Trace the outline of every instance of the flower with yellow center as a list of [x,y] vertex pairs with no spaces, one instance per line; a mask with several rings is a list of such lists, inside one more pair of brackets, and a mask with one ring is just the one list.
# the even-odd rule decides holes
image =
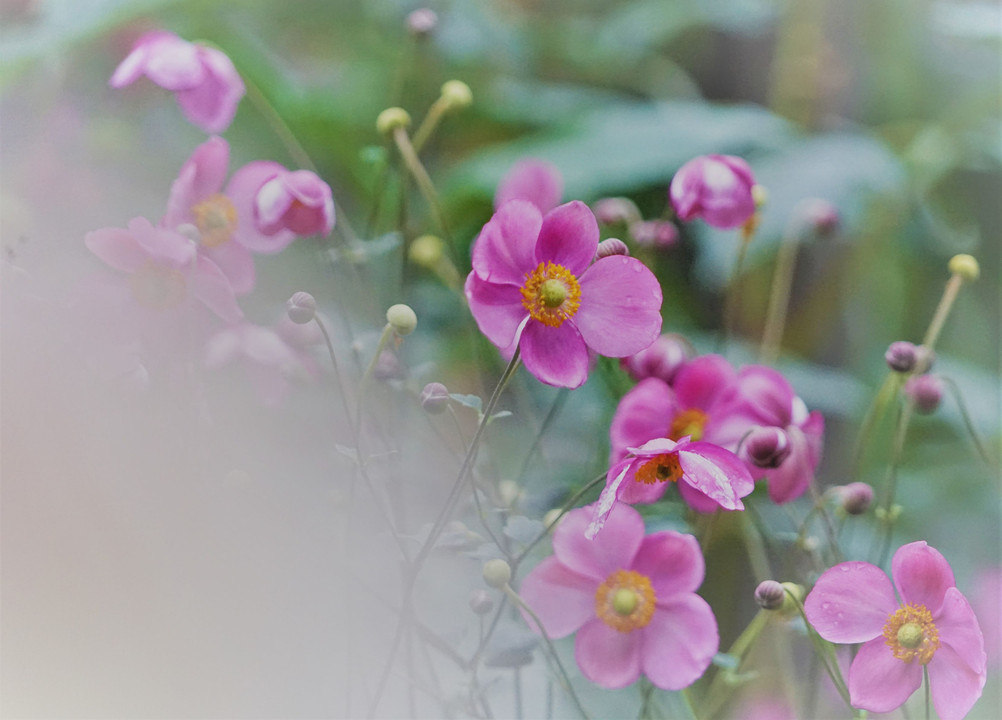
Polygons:
[[595,610],[597,617],[610,627],[620,632],[627,633],[648,625],[655,611],[656,595],[648,577],[638,572],[630,570],[617,570],[608,576],[604,582],[597,588],[595,595]]
[[522,303],[532,318],[552,327],[560,327],[564,321],[574,316],[580,304],[580,285],[572,273],[562,266],[551,262],[541,262],[531,273],[527,273],[525,282],[521,289]]
[[676,441],[688,435],[693,441],[702,440],[704,429],[709,417],[706,412],[696,408],[688,408],[676,414],[672,420],[669,430],[668,437]]
[[939,635],[931,614],[924,605],[907,604],[889,615],[882,633],[886,643],[892,650],[894,657],[907,663],[917,660],[923,665],[928,664],[939,647]]
[[191,210],[196,226],[200,230],[202,244],[208,247],[217,247],[229,241],[237,227],[237,211],[230,199],[221,193],[216,193],[193,206]]

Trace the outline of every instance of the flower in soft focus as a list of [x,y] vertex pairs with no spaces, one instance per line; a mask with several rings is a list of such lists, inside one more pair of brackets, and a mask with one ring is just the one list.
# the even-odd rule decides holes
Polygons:
[[930,374],[921,374],[909,377],[904,384],[904,391],[913,401],[917,412],[921,414],[930,414],[937,410],[942,400],[943,390],[943,380],[937,376]]
[[721,508],[728,510],[742,510],[744,506],[740,499],[754,490],[754,480],[745,464],[729,450],[708,442],[691,442],[686,437],[678,442],[665,438],[658,438],[630,450],[630,455],[612,466],[608,472],[605,487],[595,507],[595,515],[587,534],[591,538],[601,529],[610,511],[618,502],[635,503],[652,503],[660,499],[671,483],[676,483],[682,498],[694,509],[700,512],[713,512]]
[[629,227],[629,234],[638,245],[662,249],[673,247],[678,242],[679,236],[678,228],[671,221],[655,220],[633,222]]
[[806,617],[823,638],[833,643],[863,643],[849,668],[848,687],[852,706],[874,712],[888,712],[901,706],[922,683],[924,667],[928,672],[933,706],[942,720],[957,720],[965,716],[981,694],[986,680],[986,656],[983,636],[970,604],[955,586],[953,572],[943,555],[922,541],[901,546],[892,558],[892,582],[882,570],[866,562],[844,562],[821,575],[805,602]]
[[684,164],[673,177],[669,191],[670,201],[679,219],[685,221],[700,218],[714,227],[727,229],[739,227],[751,218],[757,207],[751,191],[756,182],[748,163],[739,157],[720,155],[708,155],[698,157]]
[[[571,510],[553,530],[553,555],[540,563],[522,580],[520,596],[539,618],[549,637],[560,638],[575,632],[575,659],[584,676],[601,687],[612,689],[626,687],[644,674],[656,687],[675,691],[691,685],[705,672],[720,644],[712,608],[695,592],[704,578],[705,566],[696,538],[669,530],[645,535],[644,522],[637,510],[621,504],[612,510],[602,535],[590,541],[583,536],[593,510],[587,507]],[[533,630],[538,629],[530,616],[522,615]]]
[[255,221],[259,230],[266,235],[273,236],[283,230],[299,236],[329,235],[335,223],[335,212],[332,192],[329,186],[314,173],[306,170],[289,171],[272,163],[250,163],[250,165],[265,164],[275,173],[260,186],[254,200]]
[[621,367],[626,370],[632,379],[638,382],[648,377],[657,377],[670,385],[681,368],[691,359],[692,347],[686,339],[676,333],[666,333],[659,336],[650,346],[631,356],[621,360]]
[[[778,372],[765,366],[749,365],[736,372],[725,359],[717,355],[704,355],[691,360],[678,372],[670,386],[659,378],[650,377],[640,382],[620,400],[610,427],[613,463],[622,459],[631,447],[637,447],[654,438],[680,439],[687,436],[719,445],[739,454],[747,463],[754,477],[767,477],[770,498],[779,504],[791,501],[804,493],[820,461],[824,424],[821,413],[808,411],[787,380]],[[741,442],[744,435],[758,426],[780,428],[785,434],[790,450],[776,468],[758,468]]]
[[154,227],[146,218],[138,217],[129,222],[127,228],[103,228],[85,235],[85,245],[105,263],[116,269],[129,274],[128,287],[136,304],[146,310],[155,312],[168,311],[185,306],[191,298],[195,298],[227,322],[238,322],[244,316],[236,302],[232,286],[219,267],[207,258],[197,257],[197,251],[191,240],[180,234],[160,227]]
[[971,597],[971,602],[980,621],[984,636],[988,663],[995,668],[1002,666],[1002,567],[995,566],[981,569],[974,580],[974,590]]
[[563,179],[561,173],[552,163],[534,158],[525,158],[515,163],[499,182],[494,199],[494,207],[497,211],[508,201],[516,199],[529,201],[535,205],[541,214],[546,214],[560,203],[563,195]]
[[560,206],[543,216],[535,206],[524,200],[513,200],[505,204],[483,228],[473,248],[472,269],[466,281],[465,292],[479,329],[504,352],[513,354],[517,345],[526,368],[541,382],[575,389],[587,380],[590,350],[613,358],[631,355],[648,346],[660,334],[662,290],[656,278],[644,264],[631,257],[616,255],[594,260],[599,238],[597,222],[588,207],[577,200]]
[[245,87],[231,60],[220,50],[186,41],[171,32],[153,31],[143,35],[138,39],[129,55],[118,65],[109,82],[112,87],[120,88],[130,84],[144,74],[159,86],[174,92],[179,105],[188,120],[208,133],[224,132],[233,119],[239,102],[245,92]]

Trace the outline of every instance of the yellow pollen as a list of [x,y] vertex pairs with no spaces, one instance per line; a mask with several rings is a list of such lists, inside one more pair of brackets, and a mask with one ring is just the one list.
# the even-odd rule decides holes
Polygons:
[[178,269],[149,261],[130,276],[129,283],[133,295],[139,304],[148,308],[160,310],[175,307],[182,303],[186,295],[186,285],[184,276]]
[[638,468],[635,474],[635,481],[647,484],[654,484],[664,482],[676,482],[682,478],[683,472],[678,460],[677,454],[662,454],[652,458]]
[[886,643],[892,650],[894,657],[906,663],[910,663],[916,660],[923,665],[928,664],[939,646],[938,631],[928,609],[923,605],[908,604],[901,607],[889,616],[883,629],[883,634]]
[[635,571],[619,570],[609,575],[596,591],[595,600],[596,615],[606,624],[617,631],[627,633],[646,626],[652,618],[655,608],[656,595],[648,577]]
[[522,303],[532,318],[552,327],[558,327],[577,312],[580,302],[580,286],[575,276],[562,266],[551,262],[544,262],[539,264],[535,270],[526,274],[526,279],[521,289]]
[[678,413],[673,419],[668,434],[668,438],[677,441],[683,437],[690,436],[693,441],[699,441],[702,437],[705,425],[710,417],[704,411],[694,408],[689,408]]
[[217,193],[191,208],[195,223],[201,234],[201,241],[204,246],[215,247],[223,244],[229,240],[237,225],[237,212],[231,201],[224,195]]

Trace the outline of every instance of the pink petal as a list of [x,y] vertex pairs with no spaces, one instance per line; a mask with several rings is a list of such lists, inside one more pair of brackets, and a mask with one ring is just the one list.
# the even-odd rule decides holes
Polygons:
[[677,596],[692,593],[701,585],[705,572],[704,560],[698,543],[693,536],[672,531],[661,531],[645,537],[634,559],[631,569],[646,575],[651,581],[659,606],[664,602],[674,601]]
[[260,228],[265,232],[274,232],[281,229],[282,217],[292,204],[295,199],[286,187],[283,180],[286,173],[280,173],[263,184],[259,190],[255,199],[255,206],[257,220]]
[[851,703],[854,707],[876,712],[888,712],[901,706],[921,684],[923,675],[921,664],[916,662],[907,663],[895,658],[882,635],[864,644],[859,650],[849,670],[848,685]]
[[884,572],[868,562],[850,561],[834,566],[822,574],[804,602],[807,618],[822,637],[834,643],[859,643],[880,636],[889,615],[899,609],[891,582]]
[[191,210],[196,205],[222,189],[228,169],[229,159],[229,145],[222,137],[212,137],[196,148],[182,167],[171,187],[166,215],[163,224],[172,230],[182,223],[191,223],[195,220]]
[[738,372],[735,385],[732,389],[732,400],[740,405],[742,415],[753,424],[768,426],[785,427],[791,423],[794,394],[792,387],[783,375],[774,369],[765,366],[752,365],[744,367]]
[[685,594],[671,598],[670,602],[662,603],[659,597],[655,612],[650,622],[642,631],[641,663],[644,674],[658,687],[667,690],[679,690],[692,684],[706,671],[719,647],[719,639],[716,622],[712,610],[705,600],[694,594]]
[[683,482],[678,484],[679,495],[685,503],[694,510],[701,513],[708,514],[716,512],[722,509],[720,504],[695,487],[687,483]]
[[951,567],[942,554],[922,541],[917,541],[900,547],[895,553],[892,559],[891,568],[895,584],[903,603],[924,605],[936,617],[944,600],[947,589],[956,586]]
[[500,348],[508,347],[513,343],[520,324],[527,318],[527,312],[521,302],[522,298],[518,287],[506,284],[496,284],[482,280],[476,273],[471,271],[465,283],[465,292],[471,311],[480,331],[493,343]]
[[191,261],[194,257],[196,252],[194,243],[188,238],[170,230],[154,227],[146,218],[138,217],[129,221],[128,230],[151,259],[163,262],[174,267],[182,267]]
[[627,477],[632,460],[627,459],[614,464],[607,473],[606,484],[598,500],[593,506],[593,518],[585,532],[586,538],[590,540],[602,529],[608,516],[619,497],[620,489]]
[[115,69],[109,81],[109,85],[114,88],[120,88],[129,85],[143,74],[148,55],[148,49],[145,43],[138,42],[132,50]]
[[603,531],[593,540],[586,539],[585,532],[592,517],[592,507],[579,508],[568,513],[555,529],[553,539],[554,554],[562,564],[572,571],[593,579],[600,583],[616,570],[629,568],[634,557],[643,540],[645,529],[643,520],[638,512],[627,505],[617,504],[613,508],[608,517]]
[[561,265],[574,275],[579,277],[588,268],[596,253],[600,236],[597,221],[589,207],[581,201],[571,201],[555,208],[544,216],[535,249],[535,262],[547,261]]
[[265,232],[257,215],[256,198],[263,185],[273,178],[288,171],[281,165],[270,161],[256,161],[244,165],[235,172],[226,188],[226,194],[233,204],[238,217],[234,240],[255,253],[271,254],[279,252],[289,245],[296,237],[294,233],[288,230],[279,230],[271,234]]
[[624,357],[645,349],[659,336],[662,323],[661,314],[662,294],[660,285],[651,271],[641,262],[634,258],[617,255],[599,259],[580,276],[581,304],[573,320],[589,347],[599,354],[612,357]]
[[975,670],[950,645],[941,645],[928,665],[931,697],[936,712],[941,720],[962,720],[981,696],[986,682],[986,672],[983,665],[980,672]]
[[679,453],[679,463],[683,471],[683,481],[688,483],[727,510],[738,510],[744,508],[740,498],[750,493],[754,488],[754,481],[744,463],[731,452],[710,443],[697,442],[688,444]]
[[188,120],[207,133],[219,133],[227,129],[235,116],[239,101],[244,93],[244,85],[228,57],[219,51],[211,48],[198,47],[199,60],[204,68],[204,78],[200,83],[189,88],[180,90],[176,93],[177,100]]
[[597,618],[585,624],[578,632],[575,641],[575,659],[583,675],[592,682],[606,689],[616,689],[628,686],[637,680],[641,671],[641,649],[644,635],[639,631],[624,633],[615,630]]
[[[527,370],[543,383],[559,387],[576,388],[584,384],[588,377],[589,359],[587,347],[575,326],[566,321],[559,327],[551,327],[531,319],[526,325],[520,340],[521,358]],[[499,286],[512,288],[514,286]]]
[[232,287],[220,269],[210,260],[206,257],[202,257],[195,263],[192,280],[192,294],[210,309],[220,317],[228,322],[239,322],[243,317],[243,313],[236,301]]
[[86,247],[107,264],[116,269],[131,273],[137,270],[149,260],[149,255],[139,244],[132,233],[125,229],[108,227],[88,233],[84,239]]
[[533,158],[529,158],[516,162],[500,182],[494,198],[495,210],[510,200],[519,199],[532,202],[544,215],[559,204],[563,191],[563,179],[558,169],[551,163]]
[[627,448],[640,446],[652,439],[667,436],[670,428],[669,414],[675,403],[675,393],[661,378],[651,377],[641,381],[620,400],[610,425],[611,458],[614,462],[626,455]]
[[192,44],[172,34],[161,32],[151,39],[146,46],[147,52],[144,70],[146,75],[159,86],[169,90],[176,91],[196,86],[204,80],[205,71],[198,59],[197,48]]
[[[599,582],[596,578],[586,577],[567,568],[554,556],[549,556],[538,565],[523,579],[519,592],[521,597],[537,616],[551,638],[560,638],[569,635],[595,616],[595,597]],[[535,622],[523,612],[523,616],[530,628],[537,630]]]
[[203,359],[205,366],[211,369],[218,369],[232,362],[238,355],[240,351],[240,341],[238,327],[227,327],[215,334],[206,342]]
[[720,355],[711,354],[696,357],[682,367],[674,380],[673,387],[682,409],[696,408],[705,411],[710,410],[735,381],[736,373],[728,361]]
[[984,674],[987,663],[987,655],[985,649],[985,639],[973,610],[964,595],[956,588],[949,588],[946,592],[943,604],[938,615],[933,616],[941,644],[950,646],[967,666],[976,673]]
[[542,217],[538,209],[531,203],[521,200],[513,200],[501,207],[482,229],[473,247],[472,258],[472,270],[483,280],[501,284],[509,284],[521,287],[525,280],[527,273],[531,273],[539,263],[535,255],[536,245],[542,223]]
[[812,459],[812,451],[804,434],[797,426],[788,426],[785,430],[791,446],[790,453],[778,468],[757,468],[757,471],[768,479],[768,493],[773,502],[781,504],[791,501],[801,496],[807,489],[814,476],[815,465]]
[[200,246],[200,254],[210,258],[219,268],[229,281],[235,294],[240,295],[251,292],[255,285],[256,273],[252,254],[244,247],[235,242],[229,241],[214,247]]

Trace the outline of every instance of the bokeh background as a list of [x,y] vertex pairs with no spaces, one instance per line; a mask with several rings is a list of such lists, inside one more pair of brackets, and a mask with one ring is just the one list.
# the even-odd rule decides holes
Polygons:
[[[952,395],[936,414],[913,422],[900,475],[899,500],[905,507],[894,545],[924,538],[951,560],[961,589],[976,603],[995,655],[989,686],[972,716],[994,718],[999,710],[1000,521],[1000,257],[1002,253],[1002,144],[1000,137],[1002,10],[998,3],[969,0],[464,0],[431,2],[440,24],[418,41],[404,27],[416,3],[393,0],[320,1],[4,0],[0,5],[0,240],[3,246],[0,711],[7,717],[313,717],[362,714],[365,706],[345,699],[347,675],[369,689],[384,652],[393,610],[356,599],[366,581],[393,596],[392,542],[368,528],[365,513],[346,526],[344,430],[327,376],[314,386],[298,385],[285,407],[264,410],[237,377],[213,377],[208,394],[193,400],[168,384],[141,395],[122,392],[79,303],[89,278],[104,270],[81,242],[89,230],[162,215],[171,180],[204,134],[184,121],[169,94],[144,80],[117,92],[106,81],[141,32],[160,27],[219,46],[293,132],[331,187],[365,252],[350,259],[339,241],[304,241],[258,263],[259,287],[242,305],[255,322],[272,322],[294,290],[309,289],[331,316],[347,356],[372,350],[387,304],[408,301],[420,316],[420,329],[399,351],[407,376],[379,397],[402,452],[388,461],[400,512],[434,508],[449,484],[448,444],[407,399],[428,380],[444,380],[454,392],[488,394],[504,364],[474,332],[463,302],[429,273],[404,262],[401,248],[416,235],[439,231],[422,198],[396,181],[396,165],[373,125],[381,109],[400,104],[420,119],[446,79],[462,79],[474,92],[472,108],[446,118],[423,155],[460,248],[465,249],[489,216],[497,180],[521,156],[546,158],[565,176],[565,199],[632,198],[647,218],[664,215],[668,181],[685,160],[710,152],[745,156],[770,194],[742,281],[732,361],[751,361],[762,326],[775,252],[784,228],[802,199],[822,198],[839,208],[840,230],[800,248],[781,368],[828,424],[821,487],[845,482],[860,420],[886,372],[882,354],[892,340],[920,341],[947,279],[946,260],[959,251],[978,257],[982,280],[963,289],[940,341],[936,370],[954,381],[995,466],[980,461]],[[521,513],[537,519],[569,488],[580,486],[606,463],[608,419],[629,382],[613,363],[601,363],[588,384],[565,399],[544,443],[525,468],[522,461],[558,391],[519,375],[505,404],[522,421],[498,428],[484,462],[488,478],[521,480]],[[724,289],[737,247],[736,235],[693,223],[673,248],[644,255],[663,281],[665,330],[684,333],[705,353],[716,348]],[[246,98],[228,132],[234,167],[257,158],[296,164],[264,115]],[[441,569],[441,588],[428,601],[448,616],[480,582],[472,564]],[[711,582],[707,585],[726,642],[738,633],[751,610]],[[890,426],[875,428],[861,478],[880,483],[889,453]],[[739,553],[723,544],[709,566],[724,571]],[[875,530],[861,522],[851,541],[864,549]],[[379,208],[373,200],[384,177],[390,178]],[[406,714],[391,698],[381,712]]]

